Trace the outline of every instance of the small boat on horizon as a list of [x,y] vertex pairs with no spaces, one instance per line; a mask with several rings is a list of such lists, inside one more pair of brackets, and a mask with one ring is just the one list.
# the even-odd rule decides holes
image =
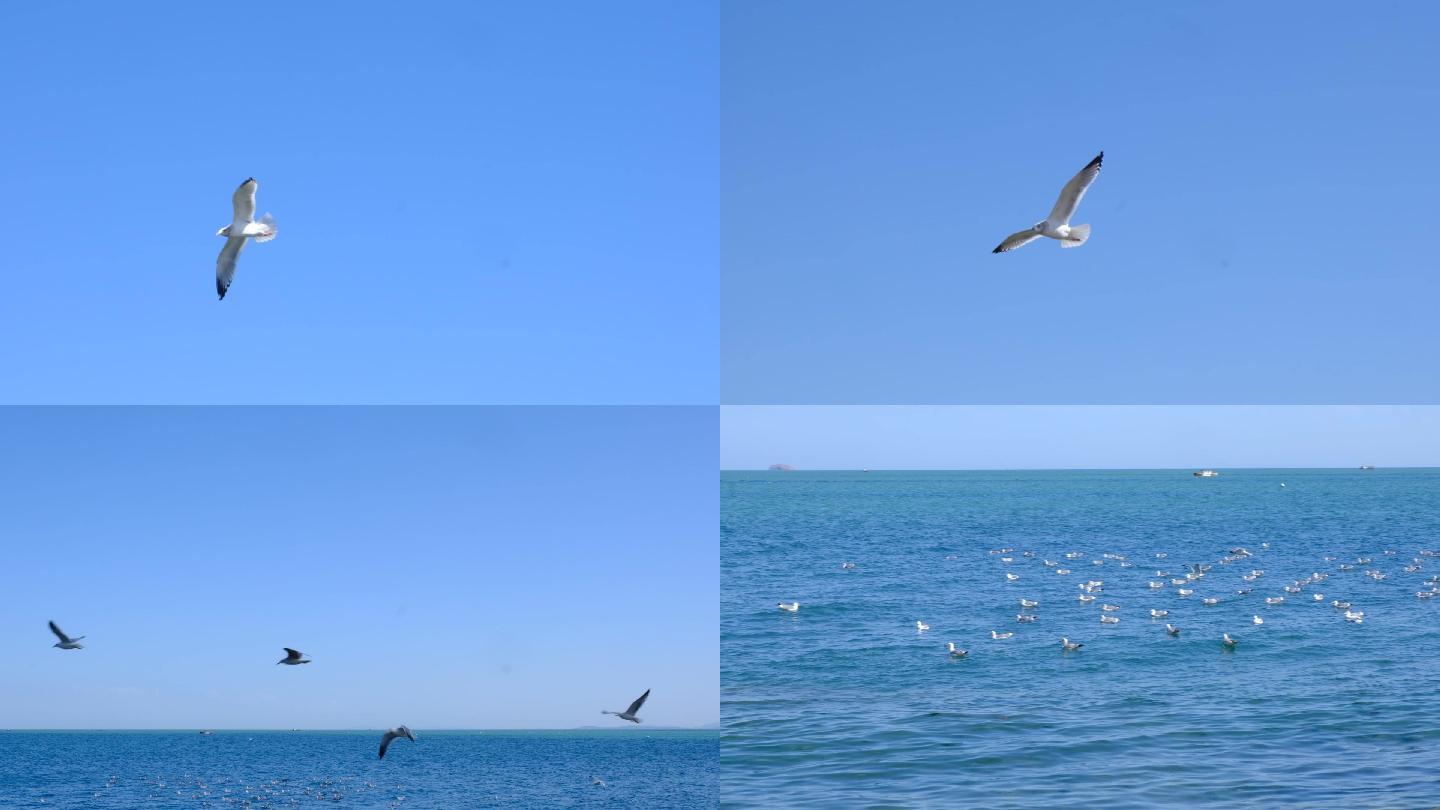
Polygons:
[[1221,474],[1216,470],[1208,469],[1204,470],[1193,472],[1193,476],[1198,477],[1217,477]]
[[1373,465],[1360,465],[1359,470],[1373,470],[1377,468]]

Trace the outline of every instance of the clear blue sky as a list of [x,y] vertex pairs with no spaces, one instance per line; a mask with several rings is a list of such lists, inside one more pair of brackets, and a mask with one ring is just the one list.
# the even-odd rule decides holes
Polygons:
[[[718,12],[707,3],[627,2],[619,3],[321,3],[233,8],[178,2],[125,5],[5,4],[0,11],[0,187],[0,218],[8,235],[0,255],[0,403],[715,403],[718,389]],[[216,301],[213,271],[234,188],[252,174],[259,182],[258,209],[277,215],[279,238],[247,248],[226,301]]]
[[1209,467],[1273,467],[1440,466],[1440,406],[964,406],[727,406],[722,408],[721,469],[763,469],[776,462],[804,469],[1057,469]]
[[[1440,130],[1440,6],[1433,4],[1251,3],[1145,4],[816,2],[727,4],[723,21],[723,403],[953,403],[1439,402],[1440,271],[1431,223],[1440,218],[1435,133]],[[1063,183],[1103,148],[1106,166],[1074,220],[1094,225],[1088,245],[1069,251],[1048,240],[1002,256],[989,252],[1005,235],[1044,219]]]
[[[718,578],[715,408],[116,408],[0,408],[0,514],[4,514],[6,609],[0,613],[0,723],[5,727],[111,727],[374,728],[406,723],[418,729],[619,726],[600,709],[623,709],[647,687],[654,690],[642,716],[653,725],[696,725],[718,722]],[[45,622],[53,617],[71,635],[87,635],[82,651],[56,651]],[[303,650],[315,663],[298,667],[275,666],[285,645]]]

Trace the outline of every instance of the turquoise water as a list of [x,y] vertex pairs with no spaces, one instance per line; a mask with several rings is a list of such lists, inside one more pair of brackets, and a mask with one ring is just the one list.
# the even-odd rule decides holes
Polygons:
[[[376,757],[381,732],[333,732],[217,731],[206,737],[194,731],[98,732],[0,732],[0,807],[149,808],[276,808],[302,806],[361,808],[575,807],[711,808],[718,803],[717,733],[695,731],[418,732],[418,741],[395,740],[383,761]],[[592,784],[594,776],[607,783],[602,787]]]
[[[1440,557],[1421,557],[1418,573],[1401,570],[1424,550],[1440,550],[1440,470],[1225,470],[1220,478],[1196,479],[1188,471],[1030,472],[723,473],[722,478],[722,799],[727,806],[1077,806],[1435,807],[1440,801],[1440,724],[1433,701],[1440,684],[1440,600],[1415,596],[1440,569]],[[1169,581],[1186,571],[1185,563],[1213,564],[1187,599]],[[1078,582],[1103,579],[1104,591],[1090,607],[1078,603]],[[1016,622],[1020,597],[1039,600],[1035,624]],[[1347,600],[1364,613],[1363,624],[1346,622],[1330,600]],[[1318,571],[1330,578],[1290,595],[1281,588]],[[1101,602],[1119,605],[1120,624],[1100,625]],[[1232,547],[1247,547],[1255,556],[1229,565],[1219,563]],[[1173,573],[1162,590],[1149,589],[1158,567]],[[971,651],[963,661],[947,656],[947,640]],[[1061,652],[1061,635],[1086,644],[1076,653]],[[1234,652],[1222,649],[1222,631],[1240,639]],[[795,615],[777,610],[777,601],[800,601]],[[989,551],[1013,547],[1010,565]],[[1171,610],[1168,620],[1149,619],[1151,608]],[[1176,639],[1163,631],[1166,620],[1183,629]],[[1266,572],[1250,584],[1240,578],[1256,568]],[[1104,554],[1126,555],[1129,569]],[[992,641],[992,628],[1015,636]]]

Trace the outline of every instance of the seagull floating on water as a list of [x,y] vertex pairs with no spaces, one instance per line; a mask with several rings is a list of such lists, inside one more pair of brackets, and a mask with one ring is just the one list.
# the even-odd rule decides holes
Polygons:
[[53,620],[48,622],[49,629],[60,641],[52,646],[65,650],[72,650],[83,649],[83,646],[77,642],[86,637],[80,636],[72,638],[63,633],[63,632]]
[[274,238],[278,232],[274,218],[267,212],[258,224],[253,220],[256,207],[255,197],[258,184],[253,177],[243,182],[233,194],[233,223],[218,230],[216,236],[224,236],[228,239],[217,258],[216,283],[219,298],[223,300],[234,276],[239,256],[249,238],[253,238],[258,242],[267,242]]
[[1181,632],[1179,628],[1171,624],[1167,623],[1165,628],[1168,634],[1172,636],[1178,636]]
[[992,629],[991,634],[993,640],[1001,640],[1013,637],[1014,633],[1010,632],[1000,633]]
[[778,603],[778,608],[788,612],[797,612],[801,604],[796,601],[794,602],[786,603],[784,602]]
[[1036,621],[1038,617],[1034,615],[1025,614],[1017,614],[1017,621],[1023,623],[1032,623]]
[[623,712],[617,712],[606,710],[602,710],[602,714],[611,714],[623,719],[639,724],[643,721],[636,715],[647,699],[651,690],[647,689],[645,693],[638,698]]
[[379,750],[379,758],[383,759],[390,744],[396,737],[404,737],[414,742],[416,738],[409,728],[403,725],[396,728],[389,729],[382,738]]
[[916,624],[917,631],[926,631],[930,629],[930,625],[927,624],[922,621],[917,620],[915,624]]
[[1161,609],[1151,609],[1150,614],[1152,618],[1163,618],[1168,617],[1170,611]]
[[1263,625],[1264,623],[1263,618],[1257,615],[1252,615],[1252,623],[1255,625]]
[[1068,652],[1078,650],[1085,645],[1082,643],[1070,642],[1068,638],[1062,637],[1061,641],[1063,651]]
[[287,653],[286,657],[277,662],[277,665],[282,664],[290,665],[309,664],[311,660],[303,657],[303,653],[291,648],[283,648]]
[[1229,636],[1229,633],[1222,633],[1222,642],[1225,647],[1233,649],[1237,644],[1237,640]]
[[1034,608],[1038,606],[1038,601],[1021,598],[1018,602],[1022,608]]
[[1119,617],[1108,615],[1100,615],[1100,622],[1103,624],[1117,624],[1121,621]]
[[1063,248],[1077,247],[1089,239],[1090,225],[1070,225],[1069,223],[1085,193],[1098,176],[1103,160],[1103,150],[1064,186],[1048,218],[1030,228],[1017,232],[1005,238],[992,252],[998,253],[1011,251],[1043,236],[1059,240]]
[[968,650],[959,648],[955,644],[954,642],[947,642],[947,646],[949,653],[952,658],[962,658],[968,655]]

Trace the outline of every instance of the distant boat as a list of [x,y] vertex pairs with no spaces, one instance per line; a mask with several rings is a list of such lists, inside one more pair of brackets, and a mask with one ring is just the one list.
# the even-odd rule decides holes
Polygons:
[[772,471],[793,471],[794,467],[791,465],[780,463],[770,465],[768,469]]
[[213,734],[213,731],[207,730],[203,730],[198,732],[201,736],[208,736]]
[[1197,471],[1192,474],[1196,477],[1217,477],[1221,474],[1217,471],[1208,469],[1206,470]]
[[1374,465],[1360,465],[1359,470],[1372,470],[1376,469]]

